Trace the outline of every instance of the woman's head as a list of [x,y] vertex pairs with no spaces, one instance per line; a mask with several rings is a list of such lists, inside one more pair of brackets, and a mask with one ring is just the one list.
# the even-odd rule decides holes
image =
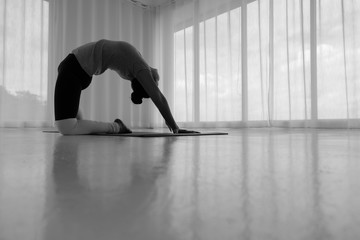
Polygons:
[[131,79],[131,86],[133,90],[133,93],[131,95],[131,99],[134,104],[141,104],[143,98],[149,98],[149,96],[145,90],[136,78],[135,77],[132,81]]

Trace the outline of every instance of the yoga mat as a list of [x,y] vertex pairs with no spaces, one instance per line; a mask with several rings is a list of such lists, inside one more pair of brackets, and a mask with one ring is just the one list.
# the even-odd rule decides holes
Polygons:
[[[176,134],[172,133],[152,132],[136,132],[135,130],[135,132],[123,134],[92,134],[90,135],[99,136],[112,136],[131,137],[172,137],[191,136],[197,136],[216,135],[228,135],[228,133],[222,132],[212,132],[192,133],[180,133]],[[42,131],[45,133],[58,133],[58,131]]]

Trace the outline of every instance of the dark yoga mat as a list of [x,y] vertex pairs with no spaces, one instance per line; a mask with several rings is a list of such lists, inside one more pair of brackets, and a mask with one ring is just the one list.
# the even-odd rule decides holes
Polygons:
[[[171,137],[190,136],[196,136],[215,135],[228,135],[228,133],[222,132],[213,132],[193,133],[181,133],[175,134],[171,133],[151,132],[136,132],[136,131],[132,133],[120,134],[92,134],[90,135],[101,136],[113,136],[132,137]],[[49,133],[58,133],[58,131],[44,131],[42,132]]]

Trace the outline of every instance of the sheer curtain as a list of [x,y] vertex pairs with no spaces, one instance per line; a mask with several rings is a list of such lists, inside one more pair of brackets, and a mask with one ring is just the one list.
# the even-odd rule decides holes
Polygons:
[[174,106],[176,118],[190,126],[278,126],[311,127],[359,127],[360,80],[359,76],[360,60],[360,2],[339,0],[329,1],[291,0],[248,0],[236,1],[226,0],[222,1],[208,0],[178,0],[173,4],[158,7],[158,16],[168,16],[167,22],[172,22],[172,28],[159,28],[160,33],[173,41],[174,66],[173,71]]
[[[102,39],[121,40],[130,42],[137,47],[144,57],[152,66],[155,61],[154,36],[152,29],[154,22],[154,11],[148,6],[136,1],[122,0],[0,0],[0,126],[10,127],[33,126],[52,126],[54,121],[53,110],[53,97],[58,65],[72,50],[82,44]],[[162,123],[159,116],[155,114],[154,107],[148,101],[140,106],[133,105],[130,100],[131,91],[129,81],[121,80],[114,72],[108,71],[101,76],[94,77],[91,85],[82,95],[80,107],[85,118],[103,121],[112,121],[116,118],[121,118],[132,127],[152,127]]]
[[[58,64],[74,48],[82,44],[104,38],[128,41],[135,45],[152,66],[160,70],[160,85],[174,113],[175,118],[183,126],[207,127],[228,126],[353,127],[359,127],[360,103],[360,2],[355,0],[335,0],[331,1],[313,0],[170,0],[158,6],[149,6],[134,0],[0,0],[0,126],[51,126],[53,121],[53,94]],[[130,100],[131,91],[129,82],[121,79],[112,71],[107,71],[103,75],[94,77],[91,86],[83,92],[80,106],[86,118],[109,121],[119,117],[132,127],[152,127],[163,126],[163,120],[151,102],[147,101],[140,106],[133,105]]]
[[156,42],[160,42],[163,52],[167,53],[168,60],[160,64],[167,72],[167,77],[174,80],[163,90],[168,92],[175,118],[185,126],[236,126],[240,124],[242,114],[241,53],[240,13],[238,1],[177,1],[156,7],[156,32],[159,36]]
[[4,126],[8,127],[31,126],[44,126],[48,124],[50,119],[47,102],[48,96],[48,45],[49,3],[42,0],[0,0],[0,106],[0,127]]

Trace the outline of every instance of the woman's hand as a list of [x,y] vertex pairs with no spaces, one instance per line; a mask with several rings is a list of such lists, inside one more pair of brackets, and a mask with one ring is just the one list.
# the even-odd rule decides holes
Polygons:
[[190,130],[182,129],[181,129],[176,126],[176,128],[171,128],[171,126],[167,123],[166,123],[170,131],[171,131],[175,134],[182,134],[197,133],[201,133],[199,132]]
[[182,129],[175,129],[174,128],[173,133],[183,134],[196,133],[201,133],[199,132],[190,130]]

